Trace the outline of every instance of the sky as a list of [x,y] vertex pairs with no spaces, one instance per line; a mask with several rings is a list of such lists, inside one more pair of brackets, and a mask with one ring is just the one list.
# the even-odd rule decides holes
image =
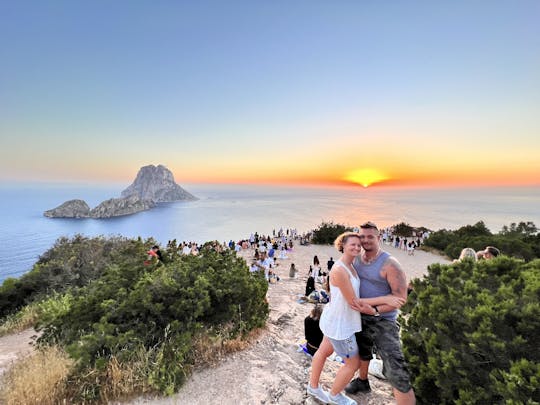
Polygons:
[[172,171],[178,183],[267,183],[394,185],[540,185],[540,3],[536,1],[316,1],[30,1],[0,0],[0,181],[85,182],[131,182],[141,166],[163,164]]

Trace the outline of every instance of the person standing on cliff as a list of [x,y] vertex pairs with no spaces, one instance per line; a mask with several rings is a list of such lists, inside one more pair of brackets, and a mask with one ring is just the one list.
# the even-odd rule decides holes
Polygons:
[[383,361],[383,373],[392,386],[397,405],[408,405],[416,403],[414,391],[411,384],[409,371],[403,355],[397,322],[398,308],[407,300],[407,285],[406,276],[399,262],[387,252],[383,251],[380,246],[380,234],[376,225],[370,221],[360,226],[360,237],[362,252],[355,258],[353,265],[360,279],[360,298],[365,299],[392,295],[399,299],[399,304],[393,305],[377,305],[373,307],[375,311],[374,315],[362,314],[362,330],[356,334],[360,357],[359,377],[352,380],[344,390],[348,393],[352,394],[363,391],[369,392],[368,369],[374,345]]
[[156,258],[160,261],[164,261],[163,260],[162,254],[159,248],[159,246],[155,245],[148,251],[148,258],[149,260],[155,257]]
[[329,274],[331,270],[335,262],[334,263],[333,257],[330,257],[330,260],[327,261],[327,270]]

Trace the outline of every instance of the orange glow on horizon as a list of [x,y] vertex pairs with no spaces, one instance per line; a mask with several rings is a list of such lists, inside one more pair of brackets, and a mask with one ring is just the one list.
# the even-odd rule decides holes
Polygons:
[[[521,167],[506,165],[496,168],[491,164],[486,163],[471,165],[451,165],[444,161],[438,164],[432,161],[422,161],[422,164],[409,164],[392,158],[386,161],[372,162],[360,169],[348,165],[351,159],[326,160],[318,159],[298,159],[293,162],[278,162],[278,164],[263,167],[252,164],[246,168],[241,165],[226,165],[221,162],[204,167],[198,166],[195,171],[192,165],[183,164],[177,165],[166,162],[139,162],[135,165],[128,165],[123,162],[111,166],[105,166],[94,169],[85,166],[78,172],[70,172],[68,177],[63,171],[62,176],[55,172],[46,174],[55,175],[53,181],[122,183],[128,185],[133,182],[140,167],[150,164],[163,164],[173,173],[175,181],[180,185],[201,183],[208,184],[255,184],[311,186],[346,186],[370,188],[405,187],[440,187],[525,186],[540,186],[540,178],[534,164],[525,164]],[[42,181],[48,180],[45,176],[27,176],[19,180]]]
[[310,175],[299,175],[264,175],[256,176],[252,175],[238,176],[179,176],[175,175],[175,181],[181,185],[185,183],[228,184],[258,184],[281,185],[328,186],[356,186],[360,185],[364,188],[381,187],[405,187],[409,186],[434,187],[443,187],[476,186],[480,187],[487,186],[536,186],[540,184],[537,178],[532,176],[484,176],[478,175],[473,177],[456,174],[452,175],[445,173],[419,175],[404,177],[393,177],[381,176],[377,177],[363,176],[336,176],[329,173],[323,175],[314,173]]

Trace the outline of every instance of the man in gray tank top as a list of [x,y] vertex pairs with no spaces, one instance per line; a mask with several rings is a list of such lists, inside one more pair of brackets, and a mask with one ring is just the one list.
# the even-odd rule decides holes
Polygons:
[[[383,361],[383,373],[391,384],[393,388],[395,398],[398,405],[412,404],[416,403],[414,392],[411,385],[409,372],[403,355],[397,321],[398,307],[386,305],[374,306],[374,315],[362,313],[362,331],[356,334],[361,362],[359,370],[359,378],[353,379],[346,388],[346,392],[352,394],[362,391],[369,391],[368,372],[369,361],[372,357],[372,351],[374,346]],[[388,253],[383,251],[380,247],[380,235],[377,226],[370,221],[360,226],[360,235],[363,251],[355,260],[353,264],[360,278],[360,298],[370,298],[393,295],[407,300],[407,284],[406,277],[399,262]]]

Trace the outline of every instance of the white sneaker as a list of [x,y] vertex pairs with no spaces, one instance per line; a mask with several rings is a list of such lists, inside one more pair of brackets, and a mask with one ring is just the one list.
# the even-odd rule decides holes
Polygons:
[[307,393],[325,404],[329,403],[329,394],[323,389],[319,386],[316,388],[312,388],[308,382],[307,391]]
[[341,393],[340,393],[335,396],[332,396],[329,392],[328,394],[329,404],[342,405],[357,405],[357,402]]

